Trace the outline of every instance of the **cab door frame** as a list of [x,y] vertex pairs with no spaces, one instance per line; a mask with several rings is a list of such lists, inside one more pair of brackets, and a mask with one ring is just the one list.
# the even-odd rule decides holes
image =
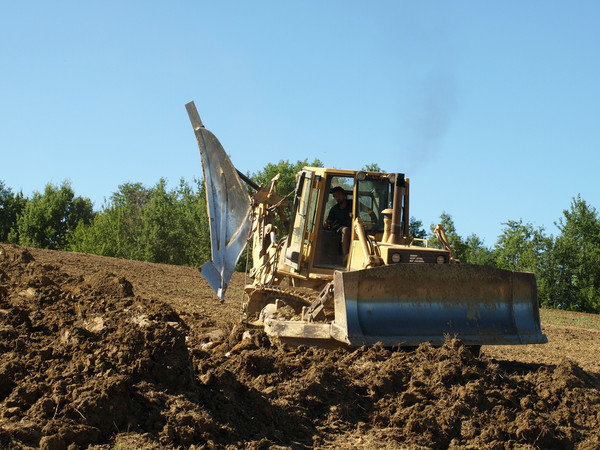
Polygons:
[[[299,175],[296,187],[292,217],[285,255],[284,262],[296,272],[300,272],[300,268],[303,261],[306,257],[304,248],[306,232],[308,223],[307,219],[310,213],[309,206],[316,203],[310,201],[313,194],[312,186],[314,178],[314,171],[303,169]],[[313,221],[315,216],[313,211]]]

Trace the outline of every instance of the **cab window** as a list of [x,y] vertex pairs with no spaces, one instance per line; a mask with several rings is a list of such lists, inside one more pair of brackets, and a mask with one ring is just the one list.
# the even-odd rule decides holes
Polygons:
[[358,181],[357,190],[357,202],[355,206],[355,210],[364,223],[367,232],[383,232],[383,217],[381,213],[384,210],[391,207],[390,202],[392,198],[390,191],[392,186],[387,179],[379,180],[370,180]]
[[326,179],[325,192],[328,194],[323,196],[324,206],[320,219],[316,224],[321,228],[318,234],[318,239],[315,248],[315,254],[314,263],[315,267],[340,269],[344,267],[343,254],[341,244],[340,234],[333,230],[327,230],[323,229],[323,224],[327,218],[330,210],[337,203],[331,191],[337,187],[341,187],[344,191],[346,195],[346,199],[352,206],[354,183],[354,177],[344,176],[333,176]]

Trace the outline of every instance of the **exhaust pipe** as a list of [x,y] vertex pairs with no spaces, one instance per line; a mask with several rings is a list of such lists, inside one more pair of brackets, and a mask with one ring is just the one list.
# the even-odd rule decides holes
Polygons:
[[405,178],[403,173],[396,173],[394,182],[393,207],[390,234],[387,242],[393,244],[400,244],[404,243],[404,236],[402,224],[402,205],[406,187]]

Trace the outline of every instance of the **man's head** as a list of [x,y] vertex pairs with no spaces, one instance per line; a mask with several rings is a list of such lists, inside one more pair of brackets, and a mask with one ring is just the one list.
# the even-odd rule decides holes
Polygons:
[[335,186],[331,191],[332,195],[333,194],[334,198],[338,204],[341,204],[346,201],[346,194],[343,188],[339,186]]

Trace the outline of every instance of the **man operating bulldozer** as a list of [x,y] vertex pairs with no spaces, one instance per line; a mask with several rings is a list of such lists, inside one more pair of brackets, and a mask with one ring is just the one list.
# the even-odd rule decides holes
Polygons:
[[336,203],[330,210],[326,220],[322,226],[326,229],[330,229],[341,234],[342,251],[345,259],[349,252],[350,243],[352,220],[351,216],[352,208],[351,204],[347,200],[346,193],[342,187],[336,186],[331,191],[335,199]]
[[[409,232],[409,179],[402,173],[392,173],[306,167],[299,173],[291,215],[290,234],[283,240],[278,240],[273,225],[274,218],[284,215],[280,208],[284,202],[275,193],[275,183],[251,195],[243,185],[243,179],[214,134],[205,128],[194,105],[191,101],[186,107],[200,150],[206,189],[207,210],[210,226],[212,259],[201,266],[201,273],[222,300],[251,232],[253,240],[251,284],[245,287],[244,314],[251,323],[262,326],[269,337],[290,345],[357,346],[381,344],[385,347],[415,347],[425,342],[441,346],[450,335],[471,346],[538,344],[548,342],[541,329],[535,274],[499,269],[482,265],[458,264],[444,239],[438,239],[444,248],[422,247],[414,244]],[[323,227],[314,226],[316,217]],[[284,278],[289,284],[277,286]]]

